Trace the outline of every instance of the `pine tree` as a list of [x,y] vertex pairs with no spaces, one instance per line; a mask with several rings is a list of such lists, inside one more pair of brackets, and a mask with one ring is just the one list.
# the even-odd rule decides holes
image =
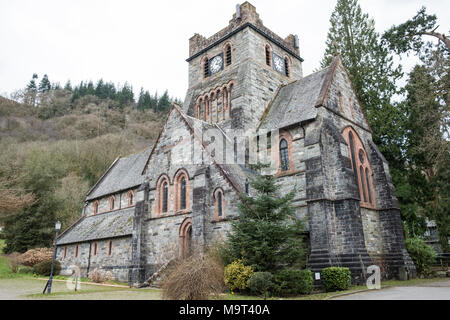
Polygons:
[[35,73],[34,73],[31,80],[30,81],[26,88],[25,93],[25,103],[35,106],[36,106],[37,90],[36,80],[38,79],[38,75]]
[[68,80],[65,85],[64,88],[64,90],[71,91],[73,90],[72,87],[70,80]]
[[39,84],[39,88],[38,89],[39,93],[45,93],[50,91],[51,89],[51,84],[48,78],[47,74],[45,74],[41,80]]
[[305,248],[303,236],[304,228],[303,223],[296,218],[294,209],[291,202],[295,194],[295,190],[284,196],[280,196],[273,176],[259,176],[250,183],[257,193],[253,196],[243,196],[244,200],[239,206],[240,215],[238,220],[232,222],[231,232],[228,236],[228,247],[233,260],[243,259],[244,264],[253,266],[256,271],[275,271],[287,267],[304,267],[305,261]]

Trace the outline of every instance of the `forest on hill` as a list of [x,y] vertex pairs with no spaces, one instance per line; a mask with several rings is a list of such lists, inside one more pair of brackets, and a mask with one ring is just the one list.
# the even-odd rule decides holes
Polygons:
[[54,236],[54,222],[58,219],[63,222],[63,228],[68,227],[80,217],[86,194],[116,158],[139,152],[152,146],[161,128],[174,99],[170,98],[167,92],[160,96],[150,94],[142,89],[136,101],[131,87],[127,85],[118,88],[114,84],[99,80],[95,85],[91,82],[84,82],[72,87],[69,81],[63,88],[57,84],[51,84],[46,74],[40,79],[34,74],[27,86],[13,94],[14,100],[0,97],[0,204],[0,211],[7,245],[6,252],[18,251],[22,252],[31,247],[46,247],[51,243]]

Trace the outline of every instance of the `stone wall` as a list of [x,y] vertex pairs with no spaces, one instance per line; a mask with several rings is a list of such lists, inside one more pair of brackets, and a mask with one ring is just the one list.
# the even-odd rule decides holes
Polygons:
[[[57,259],[61,264],[61,274],[70,275],[72,270],[70,266],[76,266],[80,269],[82,277],[87,277],[89,272],[97,268],[98,268],[104,271],[111,271],[116,281],[128,282],[128,268],[131,256],[131,241],[130,237],[122,237],[124,238],[107,239],[68,245],[64,246],[58,246],[57,253]],[[111,255],[108,255],[108,247],[109,241],[112,241],[113,247]],[[92,245],[97,241],[97,255],[93,255]],[[75,257],[75,248],[78,244],[78,257]],[[67,247],[66,256],[64,258],[64,251]]]

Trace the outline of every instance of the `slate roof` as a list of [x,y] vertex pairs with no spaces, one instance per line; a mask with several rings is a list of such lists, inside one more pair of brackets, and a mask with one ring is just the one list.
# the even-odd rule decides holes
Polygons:
[[148,149],[143,152],[119,159],[115,161],[104,175],[90,191],[85,200],[91,200],[110,194],[135,187],[143,183],[146,176],[141,174],[152,149]]
[[293,124],[315,119],[317,114],[316,105],[322,94],[324,88],[329,80],[329,71],[334,67],[331,66],[280,88],[279,92],[265,112],[259,126],[258,130],[272,130],[286,127]]
[[89,216],[84,216],[58,237],[57,245],[63,245],[73,243],[77,243],[100,239],[107,239],[117,237],[132,235],[134,207],[131,207],[111,212]]

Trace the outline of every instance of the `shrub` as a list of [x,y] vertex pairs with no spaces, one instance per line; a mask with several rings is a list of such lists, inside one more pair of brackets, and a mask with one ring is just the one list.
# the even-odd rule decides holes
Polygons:
[[224,291],[224,278],[223,280],[224,270],[223,265],[219,259],[209,253],[205,255],[199,253],[195,253],[190,256],[173,262],[172,272],[164,279],[162,286],[164,299],[183,300],[206,300],[212,294],[216,295]]
[[267,272],[255,272],[250,278],[248,286],[252,294],[261,295],[261,294],[265,294],[270,288],[272,288],[273,283],[272,282],[273,276],[271,273]]
[[23,274],[33,274],[34,272],[34,268],[29,266],[19,266],[18,273]]
[[[52,260],[48,260],[39,263],[34,266],[34,270],[37,274],[45,276],[49,276],[51,271]],[[57,275],[59,274],[61,270],[61,266],[59,262],[60,261],[55,260],[54,262],[54,266],[53,275]]]
[[314,288],[314,282],[312,272],[309,270],[289,269],[285,269],[280,272],[276,274],[274,278],[274,282],[273,293],[279,296],[286,296],[302,294],[307,294],[311,293]]
[[233,291],[237,289],[238,290],[244,290],[248,288],[249,282],[250,277],[252,276],[254,272],[253,268],[249,266],[245,266],[240,259],[239,259],[226,266],[224,272],[224,276],[225,284],[229,289]]
[[110,271],[106,271],[96,268],[95,269],[89,272],[88,277],[90,280],[96,283],[101,283],[115,279]]
[[432,264],[434,263],[436,257],[436,253],[434,249],[430,246],[426,244],[424,240],[418,237],[414,237],[406,239],[406,247],[408,252],[416,267],[418,274],[422,275],[426,275],[430,273]]
[[20,255],[18,258],[21,265],[32,267],[41,262],[46,261],[52,260],[53,254],[53,249],[49,248],[38,248],[34,249],[31,249]]
[[349,288],[351,283],[351,274],[349,268],[337,267],[329,267],[322,270],[322,277],[327,291],[331,291],[344,290]]

